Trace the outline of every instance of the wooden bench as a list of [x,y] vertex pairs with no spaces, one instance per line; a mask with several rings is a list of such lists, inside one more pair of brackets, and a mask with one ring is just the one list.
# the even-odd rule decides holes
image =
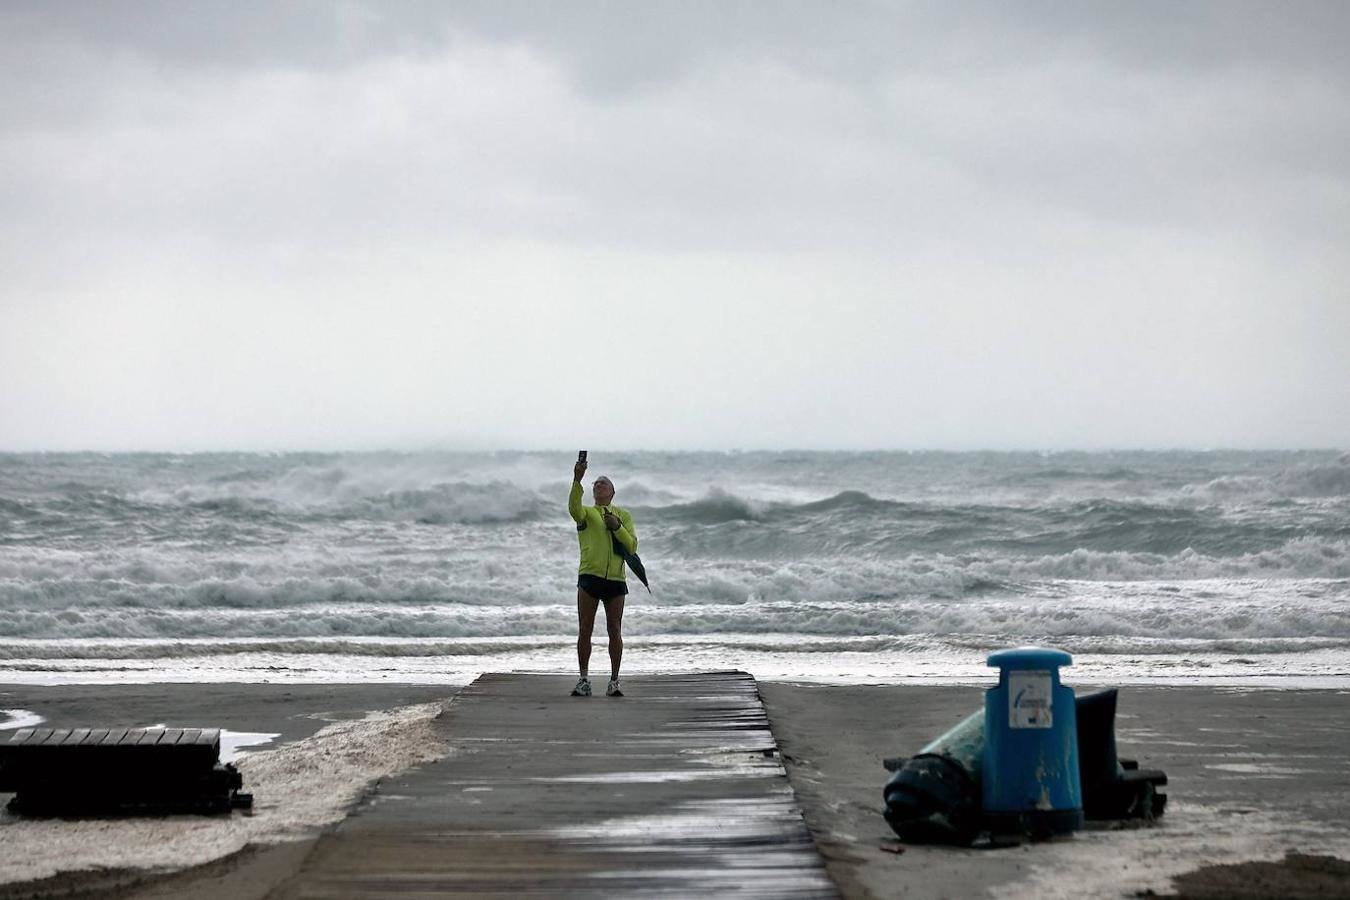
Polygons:
[[233,764],[219,764],[220,730],[196,728],[23,728],[0,743],[0,792],[16,792],[7,808],[16,813],[39,815],[103,814],[135,812],[228,812],[231,808],[251,806],[252,796],[241,791],[243,781]]

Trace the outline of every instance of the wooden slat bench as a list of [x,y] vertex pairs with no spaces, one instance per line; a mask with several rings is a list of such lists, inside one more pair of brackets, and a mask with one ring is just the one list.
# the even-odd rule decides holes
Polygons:
[[231,808],[251,806],[251,795],[241,792],[242,781],[233,764],[220,765],[220,730],[188,728],[35,728],[18,729],[7,741],[0,741],[0,792],[16,792],[8,807],[15,813],[46,815],[155,811],[228,812]]

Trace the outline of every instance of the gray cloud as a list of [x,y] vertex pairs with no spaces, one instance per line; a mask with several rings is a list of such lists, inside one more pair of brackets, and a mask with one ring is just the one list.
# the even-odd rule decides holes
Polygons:
[[651,418],[614,414],[631,444],[856,446],[1350,443],[1343,386],[1350,381],[1347,252],[1350,236],[1350,65],[1340,51],[1350,20],[1343,4],[1034,4],[1005,5],[818,4],[33,4],[1,9],[0,170],[0,350],[8,373],[0,392],[0,446],[293,445],[482,439],[517,444],[571,443],[573,389],[559,377],[593,339],[586,323],[616,310],[616,335]]

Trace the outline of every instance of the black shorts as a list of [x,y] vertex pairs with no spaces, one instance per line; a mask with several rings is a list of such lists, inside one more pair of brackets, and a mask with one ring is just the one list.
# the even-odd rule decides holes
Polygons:
[[625,580],[611,580],[588,574],[581,574],[578,578],[578,588],[592,597],[602,601],[606,601],[627,595],[628,589]]

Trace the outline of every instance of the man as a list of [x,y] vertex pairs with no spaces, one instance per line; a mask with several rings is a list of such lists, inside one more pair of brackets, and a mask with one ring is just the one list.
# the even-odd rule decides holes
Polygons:
[[580,554],[577,600],[579,627],[577,649],[580,677],[571,696],[590,696],[592,692],[588,676],[592,632],[599,603],[604,602],[611,664],[611,677],[605,693],[611,697],[623,697],[619,677],[623,648],[621,625],[627,588],[624,558],[613,547],[615,538],[630,552],[637,552],[637,539],[631,515],[627,510],[611,505],[615,491],[612,481],[606,476],[597,477],[592,489],[595,506],[582,506],[583,488],[581,482],[588,464],[579,460],[574,467],[574,477],[568,501],[568,511],[577,526]]

